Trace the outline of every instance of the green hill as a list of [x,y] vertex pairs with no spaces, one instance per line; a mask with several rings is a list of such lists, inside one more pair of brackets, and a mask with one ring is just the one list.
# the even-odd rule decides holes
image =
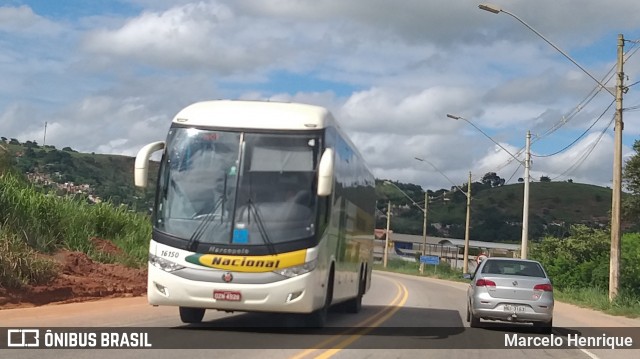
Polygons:
[[[29,141],[22,143],[12,140],[4,144],[12,154],[17,168],[24,173],[30,173],[32,182],[40,181],[40,185],[57,188],[61,195],[68,191],[59,187],[64,184],[72,182],[77,186],[85,186],[78,191],[113,203],[128,205],[132,210],[147,211],[152,205],[158,163],[152,162],[149,187],[144,191],[135,188],[133,184],[134,157],[88,153],[79,153],[68,147],[60,150],[50,146],[41,146]],[[566,182],[535,182],[530,185],[529,226],[529,237],[534,240],[548,235],[564,237],[572,224],[584,224],[591,227],[604,228],[608,226],[611,203],[611,189],[592,185]],[[471,238],[475,240],[513,242],[520,242],[522,227],[523,183],[497,186],[493,183],[472,183],[471,222]],[[466,211],[466,197],[464,193],[441,189],[428,191],[430,199],[428,211],[428,235],[458,238],[464,238]],[[376,188],[379,214],[386,212],[387,201],[392,200],[394,216],[390,227],[400,233],[422,234],[423,212],[415,207],[410,200],[394,187],[378,180]],[[423,188],[416,184],[394,183],[422,207],[424,200]],[[378,217],[377,228],[384,228],[387,222],[383,216]]]
[[29,175],[31,181],[45,187],[51,188],[62,194],[75,193],[79,192],[92,198],[97,197],[97,201],[109,201],[117,205],[122,204],[130,206],[134,210],[147,211],[153,202],[156,176],[158,164],[152,161],[149,179],[149,187],[145,190],[136,189],[133,183],[133,170],[135,158],[129,156],[111,155],[91,153],[79,153],[68,147],[60,150],[52,146],[39,146],[35,143],[28,141],[23,144],[13,142],[5,145],[11,153],[17,169],[22,172]]
[[[530,184],[529,215],[529,239],[539,239],[547,235],[562,237],[566,236],[571,225],[582,224],[596,228],[605,228],[609,226],[611,203],[611,189],[594,185],[565,182],[535,182]],[[493,187],[473,182],[470,216],[470,237],[474,240],[490,241],[519,242],[521,237],[524,183]],[[430,199],[428,209],[428,235],[458,238],[464,238],[464,229],[466,217],[466,196],[458,191],[452,192],[445,190],[434,191],[428,190]],[[423,212],[418,209],[397,189],[380,181],[378,185],[378,207],[381,212],[386,212],[387,201],[391,200],[394,207],[391,225],[392,230],[402,233],[422,234]],[[418,185],[395,183],[416,202],[423,206],[424,194]],[[378,218],[377,227],[385,228],[385,218]]]

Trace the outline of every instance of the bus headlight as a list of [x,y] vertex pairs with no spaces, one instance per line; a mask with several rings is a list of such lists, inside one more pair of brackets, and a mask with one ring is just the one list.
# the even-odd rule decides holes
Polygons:
[[317,259],[315,259],[309,262],[308,262],[301,265],[290,267],[282,269],[276,270],[274,272],[279,274],[290,278],[298,276],[309,272],[315,269],[317,263]]
[[171,272],[185,268],[185,267],[179,264],[165,259],[152,254],[149,254],[149,261],[150,265],[152,265],[166,272]]

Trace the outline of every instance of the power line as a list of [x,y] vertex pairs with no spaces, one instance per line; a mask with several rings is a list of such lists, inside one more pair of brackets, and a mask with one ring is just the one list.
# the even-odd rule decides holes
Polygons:
[[509,178],[509,179],[505,181],[505,184],[509,182],[515,175],[522,166],[522,164],[519,164],[519,165]]
[[552,180],[554,180],[563,176],[578,168],[588,158],[602,138],[606,132],[611,126],[615,120],[615,116],[613,116],[608,125],[603,129],[598,137],[593,143],[581,156],[578,161],[574,162],[569,168],[559,175]]
[[[572,119],[594,99],[596,95],[600,93],[603,89],[600,85],[594,87],[590,92],[567,116],[563,116],[562,119],[536,138],[533,143],[540,140],[556,131],[567,123]],[[547,155],[532,155],[536,157],[549,157],[564,151],[574,144],[588,132],[595,124],[592,124],[589,128],[568,146],[560,150],[553,154]],[[602,82],[606,84],[615,76],[615,64],[603,78]],[[637,41],[632,45],[627,53],[627,60],[637,53],[640,47],[636,47]],[[608,109],[616,102],[613,102],[606,108]],[[640,82],[639,81],[627,87],[628,88]],[[605,114],[603,113],[598,120]]]
[[576,143],[590,131],[600,120],[604,115],[611,107],[615,102],[615,100],[613,100],[610,104],[596,120],[579,136],[573,141],[569,144],[563,148],[553,153],[546,155],[536,155],[532,154],[532,156],[540,158],[546,157],[550,157],[558,154],[568,149]]
[[597,145],[601,140],[606,132],[611,126],[615,120],[615,116],[613,116],[606,127],[601,131],[599,135],[587,149],[583,152],[578,161],[574,162],[569,168],[555,178],[558,178],[578,168],[589,156],[593,151]]

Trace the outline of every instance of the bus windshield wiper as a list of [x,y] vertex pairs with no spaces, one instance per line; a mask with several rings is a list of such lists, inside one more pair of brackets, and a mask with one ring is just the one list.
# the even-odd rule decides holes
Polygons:
[[264,241],[268,249],[270,254],[275,255],[276,253],[275,246],[269,237],[268,233],[261,216],[259,210],[256,205],[252,200],[250,196],[246,204],[248,208],[247,219],[249,225],[250,221],[250,214],[253,213],[256,223],[258,230]]
[[225,174],[223,190],[222,195],[218,200],[212,210],[204,216],[192,234],[186,246],[187,250],[195,252],[199,243],[200,239],[207,229],[209,225],[213,220],[218,209],[222,208],[220,212],[220,222],[215,225],[212,230],[224,222],[224,209],[223,205],[226,201],[227,185],[227,175]]
[[[224,196],[217,201],[215,206],[211,212],[206,214],[202,220],[199,223],[195,230],[192,234],[186,246],[187,250],[195,252],[199,243],[200,239],[207,229],[208,225],[214,220],[216,211],[221,207],[224,202]],[[212,229],[216,228],[219,224],[223,222],[222,215],[221,213],[221,221],[215,225]]]

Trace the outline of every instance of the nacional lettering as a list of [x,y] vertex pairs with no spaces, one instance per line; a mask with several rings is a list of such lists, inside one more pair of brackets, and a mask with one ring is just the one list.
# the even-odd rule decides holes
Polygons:
[[240,267],[268,268],[279,268],[280,264],[280,260],[249,259],[248,257],[236,258],[232,258],[213,256],[211,264],[213,266]]

